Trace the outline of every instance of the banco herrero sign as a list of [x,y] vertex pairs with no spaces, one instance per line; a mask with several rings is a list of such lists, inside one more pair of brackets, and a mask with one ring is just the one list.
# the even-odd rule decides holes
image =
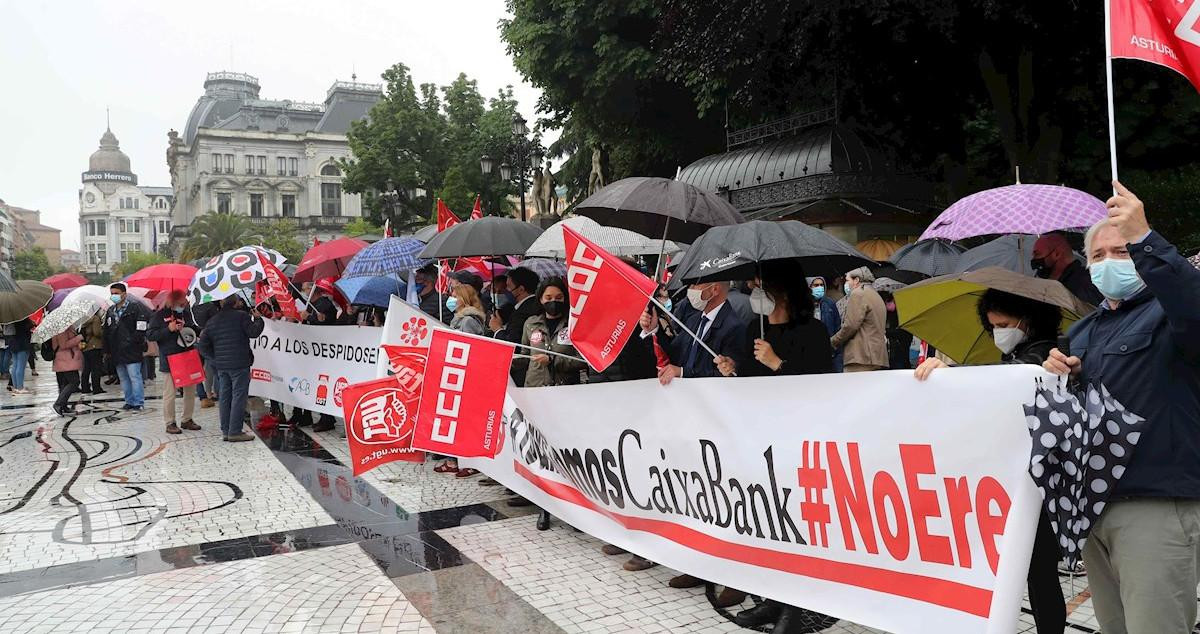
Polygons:
[[137,178],[135,174],[127,172],[109,171],[88,171],[82,173],[82,182],[103,181],[114,181],[127,183],[137,185]]

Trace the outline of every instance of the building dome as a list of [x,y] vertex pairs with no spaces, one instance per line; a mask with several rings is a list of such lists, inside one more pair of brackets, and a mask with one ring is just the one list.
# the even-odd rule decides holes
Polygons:
[[92,154],[89,159],[89,171],[95,172],[100,171],[131,173],[130,158],[119,149],[119,142],[110,129],[106,129],[106,133],[101,137],[99,149]]

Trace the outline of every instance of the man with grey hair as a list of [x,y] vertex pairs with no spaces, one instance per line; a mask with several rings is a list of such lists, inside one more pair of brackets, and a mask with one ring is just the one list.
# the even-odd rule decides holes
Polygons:
[[1069,333],[1070,350],[1053,350],[1043,367],[1053,373],[1104,386],[1118,402],[1147,422],[1127,467],[1087,539],[1083,554],[1100,629],[1106,634],[1142,634],[1191,631],[1196,621],[1200,554],[1200,273],[1163,237],[1149,228],[1142,201],[1114,180],[1115,195],[1107,201],[1108,218],[1086,232],[1085,247],[1091,279],[1105,298],[1099,309],[1076,323]]
[[866,266],[847,272],[843,289],[848,298],[846,313],[840,329],[831,338],[830,344],[834,349],[843,348],[843,372],[857,372],[887,369],[889,365],[886,336],[886,307],[878,292],[870,285],[876,278]]

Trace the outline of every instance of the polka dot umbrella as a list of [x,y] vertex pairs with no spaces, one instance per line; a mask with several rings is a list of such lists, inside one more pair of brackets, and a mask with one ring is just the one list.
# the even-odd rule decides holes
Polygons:
[[1015,234],[1027,234],[1038,235],[1053,231],[1064,230],[1081,232],[1108,216],[1104,202],[1089,193],[1063,186],[1035,184],[1016,184],[977,192],[956,202],[940,214],[920,237],[920,241],[938,238],[954,241],[977,236]]
[[287,259],[276,251],[264,247],[254,246],[246,246],[226,252],[209,260],[198,268],[188,288],[189,300],[193,306],[213,301],[217,301],[244,291],[247,295],[252,296],[258,281],[266,279],[259,257],[260,253],[277,266],[281,266]]

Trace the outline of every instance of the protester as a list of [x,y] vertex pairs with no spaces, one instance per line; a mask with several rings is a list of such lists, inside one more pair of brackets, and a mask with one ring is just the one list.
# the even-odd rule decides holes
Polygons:
[[[301,312],[301,318],[307,325],[338,325],[338,307],[335,301],[335,289],[332,278],[324,278],[316,282],[312,290],[308,309]],[[321,432],[333,430],[336,425],[334,416],[322,413],[313,428],[313,432]],[[292,416],[297,418],[297,425],[302,427],[312,423],[312,412],[305,410],[301,410],[301,414],[297,417],[294,411]]]
[[[212,366],[211,359],[204,358],[201,351],[204,366],[205,378],[203,384],[198,387],[197,393],[201,398],[200,405],[202,409],[215,406],[218,395],[216,391],[216,368]],[[199,306],[193,307],[189,311],[197,325],[202,331],[206,324],[208,319],[215,315],[219,309],[219,302],[213,301],[204,303]]]
[[844,372],[858,372],[885,369],[889,366],[886,336],[886,308],[882,299],[870,284],[876,278],[865,266],[847,272],[843,289],[847,297],[846,312],[840,329],[831,339],[832,348],[843,348]]
[[1065,237],[1058,233],[1050,233],[1042,236],[1035,242],[1030,263],[1037,277],[1057,280],[1070,291],[1090,306],[1096,306],[1103,300],[1103,296],[1092,282],[1083,266],[1078,260]]
[[80,371],[83,366],[83,354],[80,348],[83,338],[72,327],[51,338],[50,342],[55,354],[52,364],[60,394],[52,406],[53,411],[60,416],[74,411],[69,402],[70,397],[79,390],[80,380]]
[[[283,403],[272,398],[269,402],[268,412],[261,417],[256,427],[257,431],[264,432],[275,429],[284,419]],[[283,319],[277,299],[272,297],[260,303],[255,307],[264,320],[279,320]],[[294,412],[300,408],[294,408]]]
[[114,364],[121,383],[125,402],[123,410],[140,410],[144,407],[143,359],[147,347],[146,334],[151,316],[150,311],[138,300],[127,295],[125,284],[117,282],[109,286],[113,305],[108,310],[105,321],[106,349]]
[[509,291],[508,282],[508,276],[504,274],[494,274],[490,287],[492,296],[494,295],[497,309],[507,305],[513,305],[515,301],[513,294]]
[[164,373],[163,388],[163,417],[167,434],[180,434],[184,430],[198,431],[202,428],[193,421],[196,399],[196,385],[188,385],[182,388],[182,422],[176,425],[176,390],[168,358],[173,355],[184,353],[194,349],[197,327],[187,311],[187,301],[185,291],[175,289],[169,293],[162,309],[158,310],[152,318],[147,334],[149,340],[157,343],[160,357],[160,370]]
[[[809,285],[814,301],[814,316],[824,324],[830,338],[840,330],[842,321],[841,314],[835,301],[826,295],[827,289],[825,278],[821,276],[808,278]],[[833,372],[843,372],[843,357],[841,349],[834,349]]]
[[[542,308],[535,296],[539,283],[539,278],[536,273],[528,269],[518,267],[509,271],[508,283],[509,289],[514,298],[513,311],[506,321],[502,320],[502,312],[498,310],[493,314],[489,325],[496,337],[514,343],[520,343],[524,332],[525,322],[531,317],[540,313]],[[518,387],[524,386],[525,377],[528,367],[528,360],[524,358],[514,358],[510,374]]]
[[1116,194],[1107,201],[1108,219],[1092,227],[1084,237],[1090,278],[1105,299],[1100,308],[1075,324],[1069,332],[1070,351],[1053,349],[1043,367],[1052,373],[1072,376],[1077,382],[1102,384],[1118,403],[1148,421],[1122,478],[1116,484],[1082,551],[1100,630],[1106,633],[1190,632],[1196,622],[1200,548],[1200,432],[1197,428],[1197,414],[1200,410],[1200,273],[1162,236],[1149,227],[1141,200],[1115,180]]
[[[1047,359],[1059,333],[1062,316],[1061,310],[1056,306],[989,288],[977,301],[977,310],[980,322],[1002,354],[1001,363],[1041,365]],[[1060,633],[1064,631],[1067,615],[1065,601],[1058,577],[1059,547],[1048,517],[1044,511],[1039,518],[1027,579],[1029,599],[1038,634]],[[947,367],[946,363],[937,357],[929,357],[913,372],[918,380],[926,380],[936,369]]]
[[746,330],[745,357],[748,361],[739,368],[731,357],[721,356],[716,365],[723,376],[759,376],[792,375],[832,372],[832,352],[827,331],[821,322],[813,317],[813,301],[800,264],[794,260],[772,260],[761,264],[761,276],[755,278],[756,286],[750,297],[751,306],[756,315],[756,321],[765,320],[761,335],[758,323],[751,323]]
[[13,324],[12,334],[5,337],[6,348],[10,353],[11,363],[9,384],[8,389],[14,394],[27,394],[31,392],[25,388],[25,372],[32,349],[31,336],[34,325],[32,321],[27,318]]
[[446,301],[446,307],[453,315],[450,322],[450,328],[469,334],[478,335],[485,335],[485,311],[475,287],[465,284],[458,284]]
[[431,263],[415,272],[416,289],[418,297],[418,308],[427,314],[445,321],[448,317],[441,307],[445,299],[443,295],[437,291],[438,269],[436,265]]
[[909,358],[909,354],[913,339],[912,335],[900,327],[897,306],[892,293],[887,291],[877,291],[884,303],[886,311],[886,327],[885,334],[887,345],[889,369],[912,369]]
[[229,442],[253,441],[254,436],[243,431],[243,426],[253,354],[248,341],[262,334],[265,324],[261,317],[251,315],[242,309],[244,304],[241,298],[235,295],[222,299],[220,311],[208,321],[199,339],[198,348],[204,356],[210,359],[217,372],[220,421],[223,439]]
[[459,285],[467,285],[474,289],[485,314],[490,313],[493,309],[492,299],[489,293],[484,293],[484,280],[478,275],[470,271],[463,270],[450,274],[451,284],[451,291]]
[[83,393],[100,394],[105,392],[101,384],[104,365],[104,338],[103,319],[99,313],[90,318],[81,326],[80,331],[82,338],[81,349],[83,356],[82,375],[80,388]]

